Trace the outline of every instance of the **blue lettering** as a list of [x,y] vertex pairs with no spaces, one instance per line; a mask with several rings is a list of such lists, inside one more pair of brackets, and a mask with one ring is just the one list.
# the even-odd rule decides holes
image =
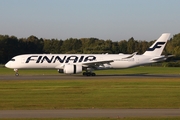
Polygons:
[[73,60],[73,63],[76,63],[78,59],[78,57],[76,56],[71,56],[67,58],[65,63],[69,63],[70,60]]
[[58,56],[56,56],[53,62],[54,64],[57,60],[61,63],[65,63],[64,62],[66,58],[66,57],[65,55],[63,59],[62,59]]
[[31,56],[29,57],[28,57],[25,63],[29,63],[31,61],[35,61],[37,63],[43,63],[45,62],[50,63],[54,63],[58,62],[62,63],[66,62],[64,63],[69,63],[71,61],[74,63],[80,62],[84,62],[96,60],[96,57],[94,56],[86,56],[88,57],[83,56],[77,57],[79,56],[68,56],[70,57],[64,56],[65,57],[55,56],[48,57],[46,56]]
[[82,62],[84,57],[85,56],[81,56],[79,60],[79,62]]
[[39,57],[37,56],[31,56],[29,57],[28,57],[25,63],[29,63],[29,61],[33,61],[35,60],[31,58],[34,57]]
[[39,56],[37,61],[35,62],[38,63],[39,63],[42,57],[43,56]]
[[51,63],[54,57],[53,55],[51,59],[50,59],[46,56],[45,55],[41,61],[41,63],[43,63],[45,59],[48,63]]
[[84,62],[91,61],[95,60],[97,58],[94,56],[87,56],[84,60]]

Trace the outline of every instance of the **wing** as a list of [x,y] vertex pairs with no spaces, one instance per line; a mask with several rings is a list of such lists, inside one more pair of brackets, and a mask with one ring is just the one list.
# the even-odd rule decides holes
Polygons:
[[97,60],[99,61],[90,61],[83,63],[82,64],[83,67],[95,67],[105,64],[110,64],[110,63],[114,61],[112,60],[99,60],[101,61]]
[[[102,60],[98,61],[100,60],[96,61],[90,61],[83,63],[82,64],[83,67],[94,67],[103,66],[103,64],[111,64],[109,63],[114,62],[114,60],[110,59],[112,60]],[[131,58],[137,54],[137,52],[134,52],[134,53],[127,56],[121,59],[126,59]]]

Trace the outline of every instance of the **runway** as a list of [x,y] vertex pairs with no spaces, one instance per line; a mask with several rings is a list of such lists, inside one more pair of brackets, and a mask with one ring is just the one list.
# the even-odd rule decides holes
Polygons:
[[69,110],[0,110],[0,118],[93,118],[104,117],[115,118],[134,117],[180,117],[180,109],[71,109]]
[[91,80],[93,79],[97,80],[104,79],[123,78],[180,78],[180,74],[168,74],[170,75],[164,74],[149,74],[144,73],[140,74],[122,74],[106,75],[89,76],[84,76],[79,74],[77,75],[22,75],[18,76],[10,75],[2,75],[0,76],[0,80],[78,80],[82,79],[86,80],[91,79]]

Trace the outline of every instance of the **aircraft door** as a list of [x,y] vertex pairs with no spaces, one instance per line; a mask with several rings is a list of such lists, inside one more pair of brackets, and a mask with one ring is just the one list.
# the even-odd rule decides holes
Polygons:
[[23,56],[21,59],[21,63],[24,64],[25,64],[26,58]]
[[135,60],[136,63],[139,64],[139,57],[136,57]]

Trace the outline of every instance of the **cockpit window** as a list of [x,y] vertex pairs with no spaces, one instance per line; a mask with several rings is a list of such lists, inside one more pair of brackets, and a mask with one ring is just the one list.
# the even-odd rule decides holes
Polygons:
[[15,59],[11,59],[10,61],[15,61]]

